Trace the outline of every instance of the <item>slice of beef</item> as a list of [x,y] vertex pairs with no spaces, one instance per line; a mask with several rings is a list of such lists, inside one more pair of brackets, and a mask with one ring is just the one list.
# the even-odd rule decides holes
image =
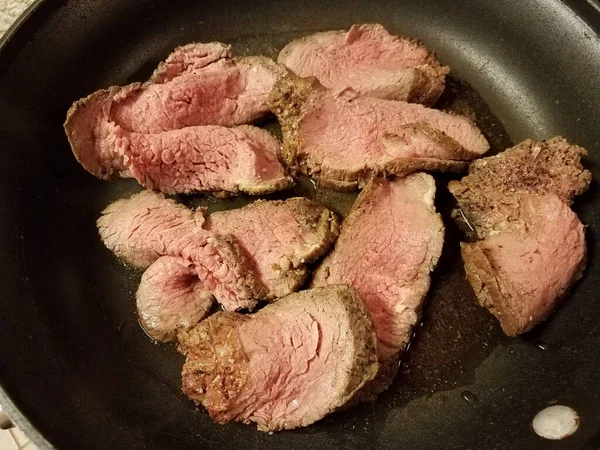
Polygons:
[[125,155],[127,166],[132,176],[144,187],[170,194],[180,193],[209,192],[220,194],[235,194],[264,195],[293,186],[293,179],[287,175],[283,166],[278,159],[280,144],[275,137],[268,132],[257,127],[243,126],[232,128],[217,126],[199,126],[155,134],[126,133],[119,129],[116,150]]
[[590,184],[591,174],[581,166],[580,157],[586,153],[584,149],[568,143],[564,138],[556,137],[545,142],[525,141],[498,155],[478,161],[471,166],[469,175],[458,181],[451,182],[448,187],[457,200],[462,214],[481,241],[462,245],[462,254],[468,278],[481,305],[487,308],[498,318],[505,333],[511,336],[529,331],[537,324],[548,317],[559,304],[570,288],[582,275],[586,262],[586,249],[583,225],[569,207],[575,196],[584,192]]
[[284,138],[283,157],[289,167],[299,166],[302,173],[318,178],[321,183],[339,190],[355,189],[363,185],[373,173],[404,175],[419,170],[459,171],[465,168],[467,162],[480,156],[488,150],[489,145],[477,127],[467,118],[427,108],[421,105],[359,96],[352,90],[335,91],[326,89],[313,78],[300,78],[290,74],[277,82],[269,98],[269,105],[277,116],[281,125]]
[[414,326],[418,323],[423,302],[430,286],[430,275],[440,256],[444,239],[444,225],[434,206],[435,182],[431,176],[423,173],[417,173],[392,182],[378,179],[374,180],[362,191],[342,225],[341,232],[333,250],[324,260],[314,275],[313,286],[343,283],[351,285],[357,289],[373,318],[378,340],[378,353],[381,367],[379,376],[366,387],[361,397],[367,399],[388,387],[396,373],[400,355],[410,340]]
[[434,55],[421,43],[413,39],[397,37],[387,32],[383,26],[378,24],[353,25],[349,30],[320,32],[291,42],[279,53],[278,62],[286,66],[297,75],[302,77],[315,76],[325,87],[339,89],[350,87],[359,94],[374,97],[433,105],[444,90],[445,76],[449,71],[448,67],[441,66]]
[[218,42],[213,42],[209,43],[192,43],[178,47],[169,55],[165,61],[161,62],[150,78],[150,82],[155,83],[165,83],[184,73],[194,73],[219,60],[231,58],[231,46]]
[[215,125],[230,126],[255,122],[263,118],[269,111],[266,103],[268,95],[278,77],[284,75],[286,70],[267,57],[255,56],[220,60],[198,70],[188,69],[164,82],[158,83],[135,84],[121,89],[112,98],[109,118],[126,130],[143,133],[155,133],[192,126],[205,125]]
[[[253,195],[265,194],[287,188],[293,184],[292,178],[288,176],[278,158],[280,144],[270,133],[257,127],[245,126],[230,128],[219,126],[198,126],[152,134],[129,132],[110,121],[94,121],[108,110],[103,100],[110,96],[106,91],[92,95],[80,108],[66,124],[75,156],[85,169],[99,178],[134,177],[142,186],[167,193],[189,193],[203,191],[237,194],[242,192]],[[95,124],[97,128],[90,128],[90,124]]]
[[105,209],[97,222],[101,238],[105,245],[118,256],[136,267],[146,267],[163,255],[181,257],[194,269],[203,285],[214,294],[218,301],[228,310],[255,307],[257,298],[264,296],[264,289],[253,272],[243,253],[232,236],[213,233],[202,228],[204,218],[172,200],[166,199],[160,194],[144,191],[127,199],[114,202]]
[[140,284],[136,294],[137,308],[140,322],[148,334],[158,341],[167,342],[175,339],[178,332],[187,331],[208,316],[210,310],[214,302],[214,298],[210,291],[206,290],[198,278],[194,265],[180,257],[162,256],[149,266],[142,276]]
[[236,240],[245,253],[247,260],[252,262],[254,271],[268,291],[267,300],[278,298],[298,290],[308,275],[306,264],[314,262],[325,254],[339,234],[339,223],[336,215],[323,206],[305,198],[292,198],[282,201],[257,201],[243,208],[213,213],[208,217],[205,227],[210,230],[235,236]]
[[463,213],[480,237],[496,232],[518,219],[519,201],[515,201],[515,194],[555,194],[568,206],[572,204],[574,197],[581,194],[587,190],[591,181],[591,173],[582,166],[580,158],[587,153],[585,149],[567,142],[564,138],[558,136],[546,141],[538,142],[528,139],[497,155],[476,161],[469,167],[469,175],[458,181],[452,181],[449,185],[449,189],[456,198]]
[[188,332],[180,335],[180,351],[187,356],[183,369],[183,391],[198,404],[202,404],[217,423],[225,423],[230,421],[255,422],[260,430],[273,431],[307,426],[345,405],[377,373],[376,339],[371,319],[355,289],[348,286],[340,285],[313,289],[290,295],[252,315],[242,315],[234,313],[216,313]]
[[474,243],[462,243],[461,248],[466,273],[480,304],[496,316],[506,334],[512,336],[529,331],[536,325],[547,318],[561,302],[574,282],[581,278],[586,264],[586,249],[584,227],[573,211],[554,194],[534,195],[518,195],[517,204],[519,225]]
[[[336,215],[321,205],[304,198],[294,198],[283,201],[259,201],[240,209],[214,213],[205,221],[204,210],[194,211],[159,194],[146,191],[125,200],[119,200],[108,207],[98,221],[100,235],[105,245],[119,257],[137,267],[146,268],[161,256],[185,256],[189,251],[183,245],[197,246],[192,240],[197,234],[201,240],[211,235],[219,244],[223,240],[230,242],[243,258],[243,269],[253,281],[252,285],[261,287],[252,290],[255,299],[271,300],[299,289],[307,274],[306,264],[314,261],[323,255],[337,237],[339,227]],[[204,284],[206,288],[212,291],[211,285]]]

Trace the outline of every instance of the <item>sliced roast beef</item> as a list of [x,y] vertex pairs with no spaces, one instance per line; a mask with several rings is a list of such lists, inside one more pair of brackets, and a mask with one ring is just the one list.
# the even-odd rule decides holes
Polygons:
[[116,128],[116,150],[123,155],[130,173],[144,187],[170,194],[206,191],[221,194],[233,194],[244,193],[252,195],[263,195],[290,187],[293,183],[293,179],[287,175],[278,159],[279,143],[270,133],[257,127],[243,126],[232,128],[217,126],[198,126],[156,134],[128,133]]
[[357,289],[373,319],[378,340],[378,351],[381,369],[379,376],[366,387],[360,397],[367,399],[388,387],[396,373],[400,354],[409,342],[414,327],[419,321],[421,308],[430,285],[430,275],[440,256],[444,239],[444,226],[434,207],[435,183],[431,176],[423,173],[417,173],[392,182],[377,179],[373,181],[362,191],[342,225],[342,230],[333,250],[318,268],[314,277],[313,286],[343,283],[351,285]]
[[582,276],[586,261],[586,249],[583,225],[569,207],[575,196],[584,192],[590,184],[591,174],[581,166],[580,158],[586,150],[570,144],[563,138],[557,137],[544,142],[525,141],[498,155],[480,160],[471,166],[469,175],[457,182],[451,182],[448,187],[458,201],[461,212],[481,241],[462,245],[462,254],[468,278],[481,305],[487,308],[498,318],[505,333],[511,336],[529,331],[553,312],[574,282]]
[[457,171],[465,168],[467,162],[480,156],[488,150],[488,143],[476,126],[466,118],[404,102],[361,97],[350,89],[339,91],[326,89],[313,78],[300,78],[289,74],[278,81],[269,98],[269,104],[279,119],[284,137],[283,155],[286,163],[291,167],[299,166],[302,173],[318,178],[321,183],[336,189],[354,189],[363,184],[374,173],[388,173],[403,175],[419,170]]
[[138,313],[142,325],[149,335],[159,341],[167,342],[175,339],[178,332],[189,330],[207,316],[214,302],[214,298],[210,291],[206,290],[200,281],[193,264],[180,257],[162,256],[155,261],[143,274],[136,296]]
[[279,143],[264,131],[250,127],[230,129],[225,127],[256,121],[267,113],[266,99],[275,81],[286,70],[264,56],[229,59],[229,47],[218,43],[206,44],[193,44],[179,48],[158,68],[150,82],[102,90],[74,103],[67,115],[65,130],[75,156],[85,169],[99,178],[134,177],[144,186],[166,192],[221,191],[232,193],[264,194],[288,187],[291,183],[277,159]]
[[387,32],[383,26],[378,24],[353,25],[348,31],[330,31],[317,33],[291,42],[279,53],[278,62],[286,66],[297,75],[303,77],[314,76],[327,88],[341,89],[349,87],[361,95],[394,100],[421,103],[429,105],[433,104],[444,90],[445,76],[449,69],[438,62],[434,54],[418,41],[408,38],[400,38]]
[[497,155],[476,161],[469,167],[469,174],[459,182],[451,182],[448,187],[458,201],[462,212],[481,237],[498,231],[517,219],[519,202],[516,202],[517,210],[513,205],[514,194],[535,194],[544,195],[550,193],[557,195],[566,205],[570,206],[575,196],[580,195],[588,189],[592,174],[581,165],[580,158],[587,153],[584,148],[569,144],[563,137],[556,137],[546,141],[538,142],[529,139]]
[[204,218],[185,207],[159,194],[144,191],[128,199],[115,202],[105,209],[97,222],[101,238],[106,246],[118,256],[136,267],[146,267],[163,255],[181,257],[195,270],[204,287],[213,293],[219,302],[228,310],[255,307],[256,299],[264,296],[264,288],[254,274],[242,251],[232,236],[214,233],[201,228]]
[[125,130],[143,133],[154,133],[198,125],[214,125],[231,126],[255,122],[265,116],[269,111],[266,102],[269,93],[278,77],[284,74],[285,70],[269,58],[257,56],[220,60],[196,70],[193,65],[188,67],[167,81],[157,83],[135,84],[121,89],[112,97],[109,118]]
[[180,351],[187,356],[183,369],[183,391],[198,404],[202,404],[217,423],[232,421],[255,422],[260,430],[271,431],[307,426],[346,404],[377,373],[376,339],[371,319],[355,289],[341,285],[313,289],[290,295],[252,315],[222,312],[214,314],[187,333],[180,334]]
[[[258,201],[244,208],[212,214],[205,223],[204,210],[194,211],[159,194],[146,191],[127,199],[118,201],[109,206],[98,221],[100,235],[105,245],[119,257],[137,267],[146,268],[161,256],[182,256],[187,259],[186,265],[197,270],[195,257],[201,258],[201,254],[191,253],[205,241],[212,242],[209,250],[219,250],[224,241],[243,259],[231,261],[221,269],[214,267],[218,275],[222,275],[225,281],[233,282],[231,276],[238,272],[244,286],[252,286],[252,298],[271,300],[299,289],[307,274],[306,264],[314,261],[323,255],[338,235],[338,223],[336,215],[323,206],[304,198],[294,198],[283,201]],[[206,284],[203,274],[199,273],[206,289],[211,290],[221,303],[223,298],[213,291],[214,284]],[[251,307],[254,302],[243,302],[246,306]]]
[[169,81],[176,77],[185,73],[195,73],[209,65],[223,59],[227,59],[231,57],[231,46],[218,42],[213,42],[209,43],[192,43],[178,47],[169,55],[165,61],[161,62],[151,77],[150,82],[155,83],[164,83]]
[[268,292],[267,299],[278,298],[298,290],[308,275],[307,265],[323,256],[337,237],[339,230],[339,224],[336,215],[323,206],[305,198],[292,198],[284,201],[257,201],[243,208],[213,213],[208,217],[205,227],[217,233],[223,233],[235,236],[236,240],[245,253],[247,260],[253,262],[253,269]]
[[462,254],[468,279],[474,290],[481,305],[489,309],[498,319],[505,333],[510,336],[528,331],[551,314],[574,282],[581,278],[586,261],[586,250],[584,228],[574,212],[554,194],[538,195],[515,195],[515,209],[519,223],[477,242],[462,244]]
[[[253,195],[266,194],[289,187],[294,182],[286,173],[278,159],[279,143],[270,133],[255,127],[245,126],[230,128],[219,126],[196,126],[158,133],[147,134],[127,131],[108,119],[109,108],[105,100],[112,95],[109,90],[96,93],[80,103],[71,113],[65,125],[75,156],[85,169],[99,178],[134,177],[143,186],[168,193],[188,193],[200,191],[222,192],[234,194],[241,192]],[[101,116],[107,120],[98,120]]]

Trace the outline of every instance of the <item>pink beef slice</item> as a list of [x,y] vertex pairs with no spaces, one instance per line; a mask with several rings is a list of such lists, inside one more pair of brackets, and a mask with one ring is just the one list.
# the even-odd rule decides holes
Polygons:
[[255,122],[263,118],[269,111],[266,103],[268,95],[278,77],[284,75],[286,70],[267,57],[257,56],[220,60],[198,70],[185,70],[178,75],[162,83],[149,83],[122,88],[114,97],[109,118],[126,130],[143,133],[154,133],[198,125],[214,125],[231,126]]
[[517,200],[520,224],[474,243],[462,243],[461,250],[467,277],[474,290],[480,304],[490,310],[499,321],[505,334],[512,336],[528,331],[551,314],[565,296],[571,286],[582,276],[586,261],[586,249],[584,227],[574,212],[554,194],[534,195],[519,195]]
[[180,257],[162,256],[149,266],[143,275],[136,296],[138,314],[141,324],[150,336],[159,341],[166,342],[174,340],[180,331],[187,331],[208,316],[214,301],[213,295],[207,290],[199,279],[193,264]]
[[156,134],[145,134],[120,132],[116,147],[118,152],[124,154],[131,174],[144,187],[170,194],[205,191],[221,194],[239,194],[262,195],[285,189],[293,185],[293,179],[287,175],[278,158],[280,143],[270,133],[257,127],[243,126],[232,128],[217,126],[198,126]]
[[278,61],[300,77],[315,76],[326,88],[341,89],[349,87],[361,95],[385,99],[405,101],[433,105],[443,91],[445,84],[445,76],[449,71],[448,67],[440,65],[434,54],[418,41],[413,39],[394,36],[385,30],[384,26],[377,24],[354,25],[348,30],[320,32],[291,42],[279,54]]
[[378,352],[381,369],[378,377],[366,386],[361,398],[366,399],[381,392],[390,385],[396,373],[400,355],[410,340],[414,326],[418,323],[423,302],[430,286],[430,276],[440,256],[444,239],[444,226],[434,207],[435,183],[431,176],[423,173],[418,173],[390,182],[376,178],[362,191],[342,225],[341,232],[333,250],[316,270],[312,286],[319,286],[343,283],[356,287],[373,319],[378,340]]
[[254,307],[257,299],[265,295],[263,287],[254,274],[242,251],[231,235],[218,235],[202,228],[204,218],[186,207],[166,198],[160,194],[144,191],[127,199],[116,201],[106,208],[97,222],[100,236],[105,245],[118,256],[134,266],[144,268],[150,265],[161,256],[173,256],[183,258],[189,266],[193,267],[204,287],[213,293],[219,302],[228,310]]
[[256,127],[244,126],[230,128],[219,126],[197,126],[151,134],[129,132],[108,119],[112,94],[110,90],[98,92],[78,103],[71,109],[65,127],[75,156],[85,169],[99,178],[133,177],[145,187],[167,193],[188,193],[202,191],[235,194],[244,192],[252,195],[265,194],[287,188],[293,184],[293,179],[287,175],[278,158],[280,143],[269,133]]
[[261,431],[274,431],[307,426],[347,404],[362,387],[374,377],[378,369],[376,350],[377,344],[372,321],[356,290],[346,285],[339,285],[312,289],[290,295],[252,315],[220,312],[211,316],[187,333],[181,333],[179,350],[187,356],[182,373],[184,393],[207,409],[212,419],[220,424],[234,420],[246,423],[255,422]]
[[283,157],[287,165],[292,168],[298,167],[302,173],[313,176],[328,187],[340,190],[352,190],[363,185],[372,174],[386,174],[403,175],[420,170],[460,171],[466,167],[467,162],[483,155],[489,148],[487,141],[476,126],[467,118],[427,108],[421,105],[359,96],[350,89],[339,91],[327,90],[313,78],[300,78],[289,74],[279,80],[271,94],[269,104],[279,119],[284,137]]
[[226,239],[243,258],[243,266],[235,268],[246,273],[246,282],[254,287],[253,298],[271,300],[299,289],[307,274],[306,264],[313,262],[324,254],[335,240],[339,230],[338,220],[334,213],[321,205],[304,198],[294,198],[283,201],[259,201],[240,209],[213,213],[205,223],[204,210],[194,211],[159,194],[146,191],[125,200],[119,200],[108,207],[98,221],[100,235],[105,245],[119,257],[137,267],[146,268],[161,256],[183,256],[182,245],[195,245],[190,241],[197,235],[202,239],[211,236],[219,242]]
[[235,236],[237,242],[244,252],[247,260],[253,264],[252,268],[268,291],[267,300],[272,300],[298,290],[306,279],[308,273],[307,264],[314,262],[325,254],[338,236],[339,230],[339,223],[336,215],[322,205],[305,198],[292,198],[282,201],[267,201],[259,200],[243,208],[213,213],[208,217],[205,227],[214,232]]
[[218,42],[213,42],[209,43],[192,43],[178,47],[169,55],[165,61],[161,62],[151,77],[150,82],[155,83],[165,83],[185,73],[194,73],[219,60],[231,58],[231,46]]

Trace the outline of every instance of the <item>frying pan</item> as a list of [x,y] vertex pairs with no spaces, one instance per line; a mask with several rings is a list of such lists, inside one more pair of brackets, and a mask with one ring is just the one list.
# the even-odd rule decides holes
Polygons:
[[[308,428],[269,435],[240,424],[215,425],[180,392],[181,358],[170,345],[157,345],[142,332],[136,319],[133,297],[140,274],[123,266],[100,244],[94,222],[106,204],[140,189],[131,179],[105,183],[87,174],[73,159],[61,126],[71,102],[101,87],[147,79],[155,65],[177,45],[197,40],[232,42],[235,54],[274,54],[289,40],[319,30],[346,28],[353,23],[382,22],[393,33],[421,38],[454,73],[440,105],[448,109],[474,115],[496,152],[527,137],[542,139],[560,134],[591,151],[585,161],[597,181],[600,146],[600,7],[595,1],[371,0],[286,0],[74,1],[38,1],[0,43],[0,302],[0,402],[16,423],[42,447],[101,449],[226,449],[396,449],[598,449],[600,445],[600,325],[598,237],[600,206],[596,185],[576,204],[578,214],[588,226],[589,264],[585,275],[556,314],[534,331],[518,338],[506,338],[493,318],[478,306],[466,281],[458,253],[459,234],[447,217],[452,202],[445,186],[449,178],[439,175],[437,204],[448,224],[447,240],[423,316],[393,388],[378,400],[331,416]],[[532,433],[531,420],[538,411],[555,402],[576,409],[581,421],[577,433],[561,442],[546,441]],[[343,214],[353,197],[316,190],[302,179],[295,193],[316,198]],[[224,202],[198,196],[181,200],[220,209],[241,206],[248,198]]]

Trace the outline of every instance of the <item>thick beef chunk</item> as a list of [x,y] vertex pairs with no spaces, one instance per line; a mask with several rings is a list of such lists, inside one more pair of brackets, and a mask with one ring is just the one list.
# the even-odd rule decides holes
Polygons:
[[589,186],[591,175],[579,162],[586,150],[570,144],[563,138],[557,137],[544,142],[525,141],[498,155],[480,160],[472,165],[468,176],[449,184],[449,188],[457,200],[463,216],[481,241],[462,245],[462,254],[467,276],[481,305],[489,309],[498,319],[505,333],[511,336],[528,331],[551,314],[565,296],[569,289],[582,275],[586,262],[586,249],[583,225],[569,207],[575,196],[584,192]]
[[362,185],[374,173],[403,175],[420,170],[458,171],[466,167],[466,162],[479,157],[489,149],[488,143],[476,126],[467,118],[427,108],[421,105],[358,96],[353,90],[334,91],[326,89],[313,78],[300,78],[289,74],[277,82],[269,98],[269,105],[277,116],[281,125],[284,138],[283,156],[286,164],[316,178],[325,185],[340,190],[354,189]]
[[377,379],[365,387],[364,399],[388,387],[396,373],[400,355],[410,340],[413,328],[419,321],[421,308],[430,285],[430,275],[440,256],[444,239],[444,226],[434,207],[435,183],[430,175],[418,173],[392,182],[381,180],[372,181],[362,192],[343,223],[340,235],[333,250],[324,260],[315,273],[313,286],[343,283],[351,285],[357,289],[373,318],[378,340],[381,372]]
[[434,54],[418,41],[408,38],[401,38],[388,33],[382,25],[376,24],[353,25],[348,31],[333,31],[321,32],[292,41],[279,54],[278,61],[286,66],[297,75],[303,77],[314,76],[326,87],[336,89],[350,87],[361,95],[393,100],[421,103],[428,105],[434,104],[444,89],[445,77],[449,69],[439,64]]
[[202,404],[216,422],[223,423],[233,420],[247,423],[256,422],[260,430],[271,431],[307,426],[348,403],[362,386],[373,378],[377,371],[376,339],[371,319],[356,290],[348,286],[341,285],[312,289],[290,295],[252,315],[242,315],[235,313],[216,313],[188,332],[180,335],[180,351],[187,356],[183,369],[183,391],[198,404]]

